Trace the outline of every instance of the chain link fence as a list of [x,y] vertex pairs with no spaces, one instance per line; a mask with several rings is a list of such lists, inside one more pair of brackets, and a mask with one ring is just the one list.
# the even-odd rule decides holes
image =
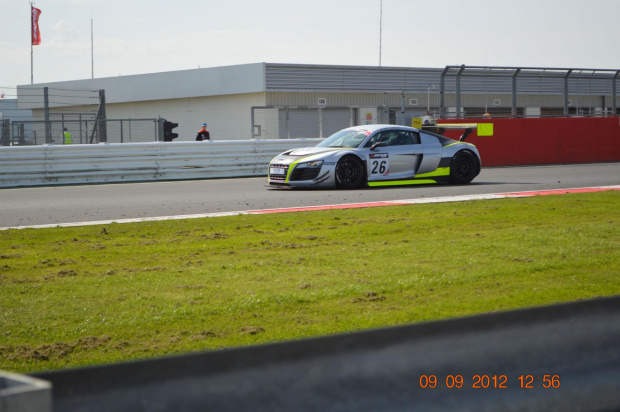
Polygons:
[[[3,130],[0,134],[2,145],[28,145],[51,144],[88,144],[101,143],[100,134],[96,133],[98,128],[104,123],[107,131],[107,139],[103,142],[112,143],[150,142],[156,141],[159,134],[159,118],[137,119],[112,119],[98,120],[81,118],[78,114],[77,119],[66,118],[59,120],[51,120],[47,122],[51,137],[48,141],[45,133],[46,121],[12,121],[6,118],[3,122]],[[65,140],[65,129],[71,136],[71,142]]]
[[[162,119],[157,118],[125,119],[107,119],[105,113],[105,94],[103,90],[86,90],[43,88],[18,88],[20,89],[3,88],[0,97],[0,146],[52,144],[90,144],[104,142],[114,143],[137,142],[151,142],[159,140],[162,135]],[[64,134],[69,133],[70,138]]]
[[86,136],[96,128],[96,121],[101,105],[100,92],[91,90],[74,90],[34,87],[10,89],[4,92],[4,99],[0,101],[0,108],[3,120],[2,145],[29,145],[50,143],[59,144],[65,143],[63,134],[65,130],[75,136],[77,140],[84,142],[88,140]]

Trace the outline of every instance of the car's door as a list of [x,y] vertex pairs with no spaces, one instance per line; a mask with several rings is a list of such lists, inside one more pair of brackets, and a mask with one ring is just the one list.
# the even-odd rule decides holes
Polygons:
[[400,130],[395,129],[382,131],[373,136],[366,145],[367,148],[376,147],[369,150],[367,164],[368,182],[376,181],[397,180],[413,178],[422,158],[423,150],[418,133],[412,131]]

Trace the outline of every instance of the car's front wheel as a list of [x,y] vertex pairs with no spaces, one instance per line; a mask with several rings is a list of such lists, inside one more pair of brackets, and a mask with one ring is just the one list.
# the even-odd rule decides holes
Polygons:
[[480,173],[480,163],[477,157],[472,152],[465,150],[461,150],[453,156],[450,166],[450,180],[452,183],[463,184],[469,183]]
[[338,161],[335,171],[336,183],[338,187],[346,189],[351,189],[360,187],[364,180],[364,168],[362,162],[358,157],[351,155],[344,157]]

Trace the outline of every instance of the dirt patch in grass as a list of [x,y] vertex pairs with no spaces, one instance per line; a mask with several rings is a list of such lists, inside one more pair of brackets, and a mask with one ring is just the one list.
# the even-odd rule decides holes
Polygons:
[[8,360],[28,360],[47,361],[54,358],[63,358],[76,351],[91,351],[96,350],[110,343],[110,336],[103,336],[99,337],[87,337],[71,342],[56,342],[51,344],[47,344],[35,346],[25,344],[13,346],[0,346],[0,355]]

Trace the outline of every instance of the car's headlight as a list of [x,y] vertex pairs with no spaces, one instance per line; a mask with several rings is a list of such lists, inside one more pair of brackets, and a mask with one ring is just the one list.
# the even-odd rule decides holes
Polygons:
[[316,168],[321,167],[324,161],[322,160],[314,160],[316,161],[312,161],[300,163],[297,166],[297,167],[302,168]]

